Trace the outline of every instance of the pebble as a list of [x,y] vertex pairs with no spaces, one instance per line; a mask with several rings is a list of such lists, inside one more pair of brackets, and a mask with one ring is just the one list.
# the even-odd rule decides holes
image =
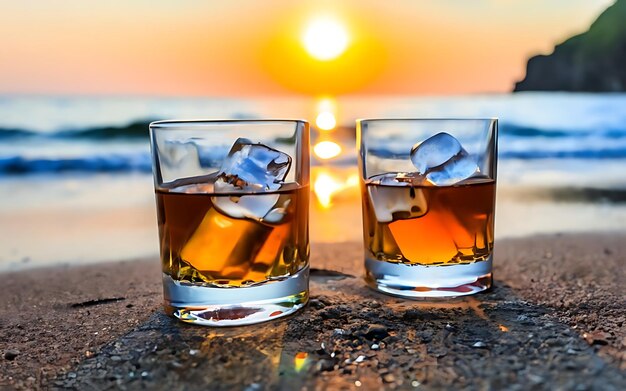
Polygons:
[[371,347],[372,350],[377,350],[381,347],[377,344],[372,344]]
[[379,324],[371,324],[367,329],[365,333],[365,337],[369,339],[376,339],[380,340],[388,336],[389,335],[387,327],[383,325]]
[[477,348],[487,348],[487,344],[483,343],[485,342],[479,341],[475,343],[472,346],[472,347]]
[[383,381],[387,383],[392,383],[396,380],[394,375],[390,373],[383,375]]
[[331,307],[327,307],[324,311],[320,312],[320,316],[324,319],[337,319],[341,317],[342,313],[338,308]]
[[419,319],[420,315],[420,311],[416,309],[410,309],[406,311],[405,312],[402,317],[403,317],[404,320],[415,320]]
[[334,365],[335,365],[334,361],[323,359],[321,360],[320,360],[316,363],[315,370],[318,372],[328,371],[332,371],[334,369]]
[[589,333],[584,333],[583,336],[590,345],[607,345],[608,343],[607,339],[610,338],[611,335],[607,333],[602,331],[597,330]]
[[18,350],[12,349],[10,349],[5,351],[4,356],[5,359],[11,361],[15,359],[19,354],[20,353]]
[[316,309],[320,309],[326,306],[325,305],[325,304],[320,301],[316,299],[313,299],[309,300],[309,306]]

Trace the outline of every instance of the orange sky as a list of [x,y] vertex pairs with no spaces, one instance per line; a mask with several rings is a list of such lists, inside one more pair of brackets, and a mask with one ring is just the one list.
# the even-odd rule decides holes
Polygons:
[[[95,2],[81,0],[51,1],[22,0],[18,2],[2,1],[0,17],[0,93],[242,96],[289,94],[354,94],[453,94],[506,91],[522,76],[528,55],[549,52],[554,44],[573,34],[582,32],[613,0],[344,0],[340,1],[248,0],[213,1],[187,0],[182,1],[118,0]],[[329,16],[343,24],[348,32],[350,43],[344,54],[334,60],[320,61],[307,54],[302,45],[303,30],[309,21],[319,15]]]

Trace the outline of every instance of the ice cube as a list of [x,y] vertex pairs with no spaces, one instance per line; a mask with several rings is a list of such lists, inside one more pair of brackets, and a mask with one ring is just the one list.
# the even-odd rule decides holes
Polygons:
[[446,132],[441,132],[421,142],[414,145],[411,150],[410,156],[412,162],[420,174],[425,174],[430,170],[447,162],[453,157],[461,152],[463,149],[460,143],[456,138]]
[[233,185],[236,189],[253,190],[275,190],[279,189],[287,174],[290,168],[292,159],[287,154],[259,143],[254,143],[250,140],[243,138],[239,138],[234,143],[228,155],[223,161],[218,174],[218,182],[224,182]]
[[281,222],[288,212],[287,208],[291,201],[290,199],[287,199],[282,205],[271,210],[263,217],[263,222],[271,224],[276,224]]
[[255,220],[260,220],[274,208],[280,196],[279,194],[273,194],[261,194],[238,196],[234,195],[230,196],[218,196],[210,198],[213,204],[221,213],[233,218],[249,218]]
[[411,150],[411,161],[417,169],[419,174],[425,175],[427,182],[432,185],[441,186],[451,185],[461,181],[470,177],[478,172],[478,167],[475,159],[471,157],[456,138],[446,132],[441,132],[420,143],[415,144]]
[[422,190],[411,185],[415,179],[420,177],[404,173],[387,173],[370,178],[373,184],[383,185],[381,186],[367,186],[370,201],[377,219],[380,223],[390,222],[396,219],[406,219],[419,217],[423,215],[427,212],[427,202]]
[[254,143],[246,138],[238,138],[234,144],[221,166],[214,188],[216,193],[232,193],[231,197],[212,197],[212,202],[219,211],[232,218],[249,218],[255,220],[266,220],[271,223],[278,223],[286,213],[286,205],[276,205],[281,195],[277,194],[261,194],[236,196],[237,192],[244,190],[253,192],[279,190],[291,166],[291,157],[287,154],[259,143]]
[[399,172],[397,173],[388,173],[377,175],[371,178],[370,179],[370,183],[389,186],[405,186],[418,185],[422,183],[425,178],[417,173],[409,173]]
[[445,163],[429,171],[425,178],[432,184],[438,186],[444,186],[456,184],[478,173],[478,167],[474,159],[469,156],[463,149],[460,153]]

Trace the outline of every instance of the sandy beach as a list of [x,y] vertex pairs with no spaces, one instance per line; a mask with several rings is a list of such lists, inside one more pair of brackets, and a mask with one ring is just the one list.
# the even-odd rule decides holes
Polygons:
[[[303,311],[285,320],[259,326],[215,330],[185,325],[162,315],[160,273],[157,259],[141,259],[81,266],[44,268],[0,274],[4,281],[0,289],[0,322],[3,356],[0,360],[0,385],[12,389],[29,389],[67,387],[80,389],[129,388],[185,389],[185,385],[244,388],[259,377],[262,388],[298,388],[321,389],[328,384],[353,389],[360,385],[405,389],[415,381],[431,388],[457,386],[502,388],[500,371],[510,371],[510,386],[534,384],[542,389],[579,384],[586,388],[623,389],[626,385],[626,331],[624,311],[626,304],[623,293],[626,235],[617,233],[586,234],[557,234],[502,240],[496,244],[495,266],[496,289],[470,298],[441,302],[404,301],[369,291],[362,282],[361,248],[358,242],[313,245],[312,252],[311,304]],[[389,328],[381,338],[384,349],[372,350],[370,341],[364,346],[362,363],[328,365],[316,350],[325,337],[338,331],[380,323]],[[255,342],[254,352],[269,344],[263,354],[273,362],[268,373],[267,360],[254,363],[240,374],[228,359],[216,362],[216,357],[229,352],[235,338],[270,329],[282,338]],[[459,335],[459,345],[478,343],[467,335],[478,332],[486,349],[457,350],[447,346],[445,355],[437,355],[439,333],[448,329]],[[307,366],[285,376],[284,360],[300,352],[308,353]],[[184,361],[197,353],[209,364],[218,366],[211,373],[199,372],[202,365]],[[481,353],[481,360],[464,369],[459,363],[477,353]],[[156,346],[169,348],[167,357],[153,359]],[[424,350],[420,353],[405,347],[417,338]],[[546,367],[529,376],[528,369],[542,366]],[[430,371],[423,371],[423,360],[428,360]],[[388,372],[379,370],[387,359]],[[532,347],[534,357],[524,357]],[[130,349],[139,340],[144,346]],[[128,348],[127,355],[114,351]],[[510,366],[520,359],[525,365]],[[223,338],[225,345],[213,345]],[[174,334],[185,341],[172,340]]]

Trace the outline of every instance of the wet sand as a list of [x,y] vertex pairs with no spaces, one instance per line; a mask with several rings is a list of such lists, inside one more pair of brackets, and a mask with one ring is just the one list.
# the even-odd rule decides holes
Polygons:
[[625,234],[597,233],[587,234],[550,235],[498,241],[494,263],[496,289],[474,297],[443,302],[406,301],[378,294],[365,288],[360,277],[362,273],[360,243],[315,244],[312,251],[311,305],[286,320],[242,328],[212,329],[184,325],[162,314],[160,277],[156,258],[83,266],[47,268],[1,274],[0,299],[0,386],[19,389],[66,387],[80,389],[130,388],[182,389],[202,386],[214,389],[276,389],[373,388],[408,389],[417,385],[427,389],[456,388],[524,389],[583,388],[626,389],[626,301],[624,297],[626,240]]

